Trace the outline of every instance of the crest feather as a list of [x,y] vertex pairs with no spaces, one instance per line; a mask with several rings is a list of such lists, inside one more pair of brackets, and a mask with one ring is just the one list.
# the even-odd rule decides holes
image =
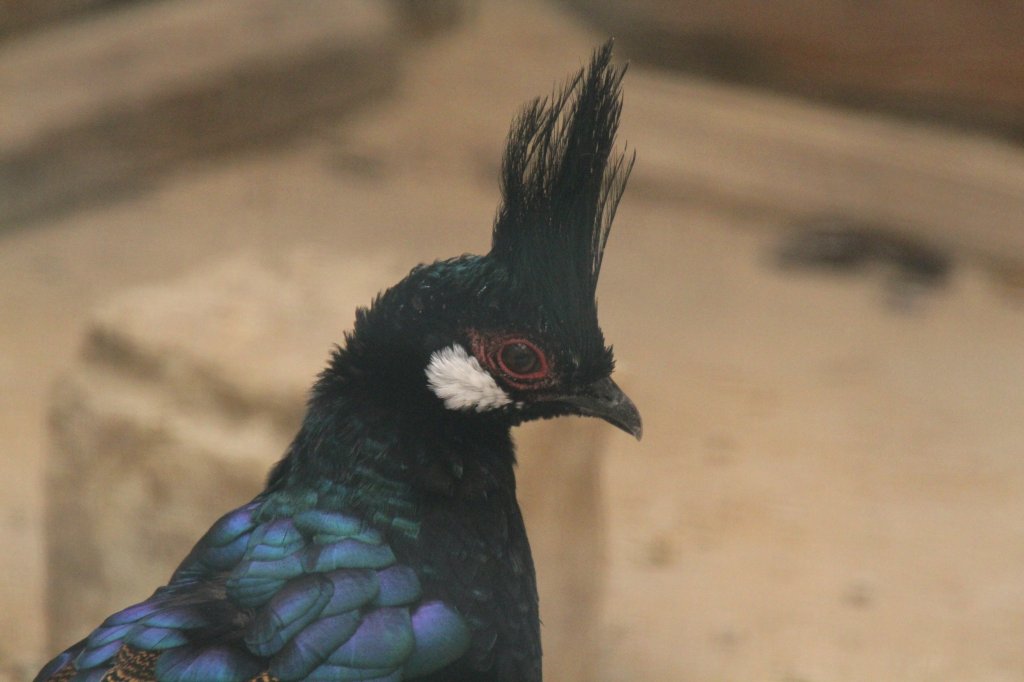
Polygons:
[[611,66],[612,40],[596,50],[588,67],[579,71],[549,98],[538,98],[527,105],[512,124],[502,166],[502,201],[494,226],[490,256],[505,264],[530,304],[546,308],[546,319],[579,342],[577,346],[603,343],[597,323],[595,293],[604,249],[614,216],[636,155],[612,154],[622,105],[621,81],[626,69]]

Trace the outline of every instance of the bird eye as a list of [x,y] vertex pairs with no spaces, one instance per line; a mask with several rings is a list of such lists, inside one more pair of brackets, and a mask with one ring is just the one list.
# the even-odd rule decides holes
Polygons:
[[501,352],[501,359],[502,363],[511,373],[523,375],[535,372],[539,366],[539,360],[535,351],[525,344],[520,342],[516,342],[504,346]]
[[514,339],[505,342],[498,351],[497,358],[500,368],[506,373],[514,377],[522,379],[536,379],[547,375],[547,364],[542,352],[531,343],[522,339]]

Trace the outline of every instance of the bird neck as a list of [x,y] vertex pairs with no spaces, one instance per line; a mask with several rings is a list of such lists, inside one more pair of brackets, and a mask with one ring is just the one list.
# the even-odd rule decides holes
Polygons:
[[431,393],[383,383],[377,377],[349,366],[354,360],[340,350],[315,387],[304,423],[284,458],[271,473],[267,493],[283,492],[288,496],[307,495],[310,506],[328,506],[358,511],[379,523],[400,526],[415,520],[418,510],[431,505],[461,501],[515,499],[515,455],[508,422],[493,416],[447,410]]

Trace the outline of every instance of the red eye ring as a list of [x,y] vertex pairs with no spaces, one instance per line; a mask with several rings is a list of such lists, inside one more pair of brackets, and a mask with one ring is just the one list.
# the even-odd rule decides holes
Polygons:
[[549,372],[548,364],[543,352],[534,344],[524,338],[511,338],[503,341],[493,354],[494,362],[503,373],[512,378],[522,381],[533,381],[544,378]]
[[538,345],[523,337],[500,334],[490,335],[474,330],[468,330],[474,356],[505,383],[517,389],[533,389],[548,385],[552,380],[550,364],[545,354]]

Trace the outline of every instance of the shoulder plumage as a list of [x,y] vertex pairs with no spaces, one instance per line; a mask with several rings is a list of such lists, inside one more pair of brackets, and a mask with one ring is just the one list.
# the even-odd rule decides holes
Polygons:
[[280,682],[300,682],[307,679],[402,679],[433,672],[456,660],[469,646],[470,631],[461,616],[443,601],[425,599],[419,578],[412,569],[399,563],[383,536],[356,517],[338,512],[309,509],[285,518],[261,519],[258,502],[230,513],[215,524],[174,575],[170,583],[147,600],[112,615],[87,638],[53,660],[36,680],[48,682],[70,678],[89,680],[111,679],[140,682],[254,682],[270,679]]

